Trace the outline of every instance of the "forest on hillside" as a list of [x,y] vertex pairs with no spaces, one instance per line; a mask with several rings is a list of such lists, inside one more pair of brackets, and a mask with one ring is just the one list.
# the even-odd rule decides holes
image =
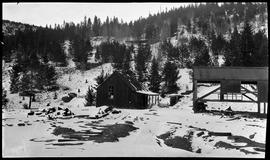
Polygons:
[[[71,44],[69,50],[78,69],[84,70],[89,68],[88,56],[95,53],[95,60],[100,63],[112,62],[115,69],[121,70],[127,74],[135,75],[140,82],[150,82],[154,91],[156,82],[161,75],[169,88],[175,88],[175,81],[179,78],[177,73],[177,68],[182,67],[190,68],[193,66],[218,66],[217,61],[217,55],[223,55],[225,60],[224,66],[268,66],[268,20],[267,7],[266,3],[226,3],[219,5],[216,3],[206,3],[177,8],[159,13],[127,23],[125,23],[116,17],[108,18],[103,22],[96,16],[92,19],[85,17],[81,23],[65,22],[53,26],[40,27],[4,20],[2,25],[3,39],[3,52],[2,57],[6,62],[16,59],[17,67],[22,68],[27,68],[33,71],[37,74],[42,73],[37,68],[43,69],[47,74],[54,74],[55,71],[49,67],[48,62],[54,62],[60,66],[67,66],[67,58],[63,48],[64,42],[68,40]],[[152,54],[151,46],[158,44],[158,48],[159,56],[152,58]],[[107,40],[98,45],[93,45],[93,41],[101,37]],[[137,47],[126,44],[127,40],[140,42]],[[16,82],[16,76],[21,69],[16,69],[14,74]],[[162,66],[160,59],[165,57],[166,61]],[[135,64],[135,72],[131,66],[132,60]],[[147,70],[149,63],[152,67],[151,71]],[[171,39],[175,39],[177,43],[173,44]],[[49,84],[51,80],[47,80],[44,84]],[[162,73],[154,71],[155,70],[162,70]],[[52,81],[55,81],[54,76],[51,76]],[[40,74],[39,79],[44,80]]]

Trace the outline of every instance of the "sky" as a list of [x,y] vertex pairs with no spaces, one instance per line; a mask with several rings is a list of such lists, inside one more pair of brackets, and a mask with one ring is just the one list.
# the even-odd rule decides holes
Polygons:
[[43,26],[50,25],[54,26],[54,24],[63,24],[63,21],[68,22],[73,22],[76,24],[82,21],[86,15],[87,19],[90,17],[92,22],[95,15],[100,18],[102,22],[106,20],[106,17],[113,18],[113,16],[118,17],[119,20],[123,19],[123,22],[128,22],[136,20],[140,17],[148,17],[149,13],[153,14],[157,13],[161,10],[163,11],[178,7],[183,6],[190,4],[191,3],[17,3],[2,3],[2,19],[7,20],[25,23],[32,24],[39,26]]

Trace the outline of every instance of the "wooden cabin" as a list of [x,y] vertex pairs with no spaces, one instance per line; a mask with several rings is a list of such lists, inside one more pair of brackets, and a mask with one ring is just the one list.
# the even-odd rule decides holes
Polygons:
[[104,82],[97,87],[97,92],[96,103],[97,107],[105,105],[120,108],[129,108],[144,109],[149,107],[150,106],[159,102],[159,95],[160,94],[149,91],[146,90],[135,78],[127,76],[117,71],[116,71],[108,77]]

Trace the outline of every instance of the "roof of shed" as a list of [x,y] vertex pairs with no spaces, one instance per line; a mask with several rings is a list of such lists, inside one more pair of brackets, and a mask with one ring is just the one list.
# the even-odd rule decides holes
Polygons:
[[136,93],[151,95],[158,95],[158,93],[155,93],[148,90],[139,82],[137,81],[135,77],[132,77],[128,75],[124,74],[119,71],[114,71],[103,83],[98,86],[98,87],[102,85],[105,81],[109,80],[112,76],[117,76],[132,89],[132,90],[138,92]]

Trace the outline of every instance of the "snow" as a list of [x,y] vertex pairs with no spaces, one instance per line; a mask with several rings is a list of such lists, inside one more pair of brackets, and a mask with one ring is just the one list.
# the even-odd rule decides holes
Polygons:
[[140,91],[135,91],[138,93],[150,95],[160,95],[158,93],[150,92],[152,91],[138,90]]
[[[23,109],[22,104],[29,102],[28,98],[23,99],[16,94],[12,94],[8,93],[7,97],[10,101],[7,109],[2,109],[2,156],[7,157],[118,157],[224,157],[236,157],[243,158],[245,157],[264,158],[266,152],[261,152],[255,151],[259,154],[247,154],[236,149],[216,148],[215,144],[220,141],[228,143],[232,145],[244,145],[247,143],[236,143],[225,136],[207,136],[209,132],[229,132],[236,136],[241,136],[256,142],[266,144],[266,119],[236,115],[232,117],[224,115],[216,115],[209,113],[194,113],[192,109],[192,93],[181,98],[179,102],[173,106],[169,106],[169,97],[161,98],[159,104],[147,109],[124,109],[116,108],[121,112],[117,114],[108,113],[110,114],[100,119],[91,119],[83,117],[94,117],[105,111],[107,106],[96,107],[94,106],[84,106],[86,92],[89,86],[96,86],[95,78],[100,74],[102,69],[107,73],[112,73],[113,69],[110,63],[106,63],[101,66],[96,67],[84,72],[76,71],[71,68],[72,72],[66,71],[62,68],[56,68],[61,75],[56,83],[62,86],[66,86],[71,89],[66,91],[61,89],[57,91],[58,99],[53,100],[54,92],[44,92],[37,95],[37,101],[32,103],[32,111],[42,110],[43,108],[54,107],[69,108],[75,115],[71,118],[58,118],[54,120],[50,120],[45,116],[27,116],[30,110]],[[75,131],[82,131],[89,130],[95,132],[102,132],[103,126],[118,124],[127,124],[127,122],[132,123],[136,130],[129,132],[128,136],[119,138],[119,141],[97,143],[93,141],[72,141],[73,144],[82,143],[81,145],[75,145],[57,146],[52,144],[59,143],[58,139],[64,139],[61,135],[56,136],[52,133],[56,126],[71,128]],[[193,152],[187,151],[183,149],[175,148],[166,145],[164,140],[157,137],[168,132],[172,133],[171,138],[179,136],[183,137],[193,132],[191,143]],[[215,102],[208,103],[208,109],[215,109],[224,110],[230,106],[234,110],[244,110],[256,112],[256,104]],[[179,93],[192,89],[191,69],[179,69],[179,74],[181,77],[177,82],[181,89]],[[198,97],[220,86],[205,85],[198,87]],[[75,92],[77,96],[67,103],[63,103],[61,98],[71,92]],[[8,90],[9,84],[8,85],[9,76],[2,73],[3,84]],[[253,147],[243,147],[243,149],[255,152]],[[17,123],[25,123],[25,126],[18,126]],[[195,153],[197,149],[201,149],[201,153]],[[202,137],[196,134],[203,132]],[[94,124],[98,125],[96,127],[90,126]],[[87,78],[88,83],[84,82]],[[144,91],[138,92],[149,93]],[[202,132],[199,128],[204,129]],[[249,137],[254,134],[253,138]],[[6,73],[7,66],[4,71]],[[46,105],[50,102],[50,106]]]

